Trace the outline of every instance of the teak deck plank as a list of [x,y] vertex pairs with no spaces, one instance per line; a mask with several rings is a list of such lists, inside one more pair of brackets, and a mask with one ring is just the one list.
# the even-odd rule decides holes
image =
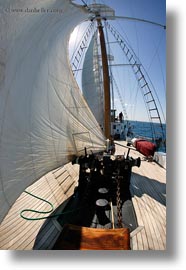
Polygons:
[[[133,234],[131,232],[131,244],[132,250],[166,250],[166,170],[154,162],[142,161],[140,168],[132,167],[131,186],[131,191],[132,199],[138,223],[142,227]],[[30,250],[33,249],[51,249],[53,246],[60,232],[60,229],[55,222],[46,222],[45,220],[33,221],[26,221],[19,216],[20,211],[25,208],[48,210],[48,205],[33,198],[26,193],[22,193],[10,210],[8,214],[0,226],[0,249]],[[64,202],[66,203],[71,195],[72,195],[78,179],[78,165],[73,165],[69,164],[56,169],[44,176],[31,186],[26,189],[38,196],[50,201],[57,208]],[[122,155],[127,153],[127,149],[116,144],[116,154]],[[140,156],[142,160],[144,156],[132,149],[129,155],[135,158]],[[32,213],[28,213],[29,218],[38,216]],[[121,144],[126,145],[126,142],[118,142]],[[39,240],[34,247],[36,238]],[[39,231],[43,232],[38,235]]]
[[[32,249],[34,245],[36,237],[45,220],[32,221],[28,221],[23,219],[19,216],[20,211],[26,208],[41,210],[46,210],[50,208],[47,204],[32,197],[27,194],[23,193],[17,200],[10,210],[8,214],[0,226],[0,249],[12,249],[17,250]],[[73,166],[68,164],[58,170],[58,179],[56,179],[56,170],[47,174],[47,175],[38,180],[38,181],[26,189],[33,194],[48,200],[55,206],[55,208],[59,207],[63,201],[67,200],[67,195],[72,194],[74,188],[76,184],[78,173],[77,167],[72,169],[70,168]],[[62,171],[67,172],[69,180],[67,184],[64,185],[59,183],[63,182],[63,176]],[[31,217],[37,217],[37,214],[29,213],[28,216]],[[46,229],[50,231],[50,228]]]
[[[133,167],[132,169],[133,173],[131,179],[131,191],[133,198],[133,202],[138,222],[139,225],[144,226],[144,230],[140,231],[138,236],[132,238],[133,246],[135,250],[140,249],[141,250],[143,245],[144,250],[164,250],[166,247],[166,198],[164,193],[166,188],[166,170],[164,169],[154,162],[141,161],[141,168]],[[136,151],[131,150],[129,155],[135,158],[139,156],[143,159],[143,155],[142,155]],[[116,144],[116,154],[122,154],[122,147],[118,147]],[[143,183],[139,182],[144,179]],[[143,243],[140,242],[142,238]],[[143,175],[143,179],[141,178]]]

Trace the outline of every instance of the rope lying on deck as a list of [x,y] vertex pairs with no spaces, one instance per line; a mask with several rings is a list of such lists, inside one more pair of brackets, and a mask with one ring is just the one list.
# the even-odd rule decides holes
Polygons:
[[51,209],[47,211],[40,211],[32,209],[25,209],[20,212],[20,215],[23,219],[32,221],[41,220],[49,218],[53,218],[70,213],[71,213],[82,208],[83,207],[79,208],[81,207],[75,209],[59,213],[60,214],[56,214],[48,216],[43,217],[31,218],[24,216],[23,213],[28,212],[42,214],[47,214],[51,213],[54,209],[54,207],[52,203],[46,200],[31,193],[27,191],[23,191],[26,193],[39,200],[43,201],[48,204],[50,205]]

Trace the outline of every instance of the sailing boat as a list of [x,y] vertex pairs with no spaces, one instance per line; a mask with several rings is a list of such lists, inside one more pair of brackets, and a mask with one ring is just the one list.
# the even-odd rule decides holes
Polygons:
[[[74,249],[74,245],[80,247],[80,241],[83,235],[92,235],[92,245],[95,232],[104,239],[115,239],[116,245],[113,249],[130,249],[130,233],[138,227],[136,220],[129,190],[131,171],[132,166],[140,166],[140,158],[129,157],[130,147],[126,156],[113,156],[108,140],[111,134],[110,113],[110,93],[109,72],[107,62],[107,54],[104,39],[102,19],[113,17],[114,13],[112,9],[104,5],[97,4],[80,6],[75,4],[68,0],[52,2],[48,0],[44,5],[39,1],[34,1],[29,5],[24,4],[20,1],[16,1],[14,8],[6,1],[2,2],[1,19],[1,56],[2,62],[1,66],[0,133],[0,158],[1,196],[0,201],[3,206],[0,211],[1,221],[5,218],[8,211],[22,192],[33,183],[52,170],[57,171],[61,166],[69,162],[80,164],[78,186],[73,195],[65,204],[67,208],[63,208],[61,224],[63,230],[59,237],[61,249]],[[75,79],[67,54],[70,34],[76,25],[84,20],[90,20],[97,23],[102,51],[104,95],[104,107],[103,112],[104,118],[98,119],[89,101],[84,98]],[[141,89],[149,88],[149,83],[144,80],[144,73],[139,69],[135,71],[137,76],[142,75],[138,79],[142,84]],[[131,62],[135,58],[128,47],[125,52],[128,56],[129,63],[135,68],[139,68],[139,63]],[[64,243],[64,239],[71,239],[75,237],[75,243]],[[103,247],[100,249],[109,249],[110,242]],[[148,99],[147,104],[156,104],[154,98],[152,102]],[[116,31],[110,28],[114,36],[118,35]],[[125,214],[125,220],[122,219],[122,211],[129,214]],[[58,248],[58,241],[52,248]],[[96,228],[88,229],[96,224]],[[83,219],[84,213],[88,218]],[[145,96],[150,98],[146,91]],[[149,112],[155,109],[150,107]],[[122,237],[117,236],[122,232]],[[123,43],[119,36],[119,42]],[[132,216],[128,222],[128,216]],[[126,179],[122,183],[121,179]],[[105,232],[104,236],[100,235]]]

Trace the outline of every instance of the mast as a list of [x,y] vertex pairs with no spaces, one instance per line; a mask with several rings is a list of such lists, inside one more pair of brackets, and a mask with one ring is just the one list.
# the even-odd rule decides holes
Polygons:
[[101,19],[97,19],[98,28],[100,40],[101,49],[101,53],[103,70],[103,78],[104,96],[104,130],[105,136],[107,139],[109,138],[111,133],[110,112],[111,108],[110,101],[110,84],[109,73],[108,64],[107,53],[106,49],[105,40],[102,23],[101,24]]

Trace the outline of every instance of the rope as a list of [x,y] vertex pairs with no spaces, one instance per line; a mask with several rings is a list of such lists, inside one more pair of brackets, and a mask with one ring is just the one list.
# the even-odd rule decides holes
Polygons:
[[32,209],[25,209],[20,212],[20,215],[23,219],[33,221],[46,219],[51,218],[59,217],[59,216],[74,212],[75,211],[80,209],[83,207],[79,208],[81,207],[72,210],[66,211],[61,213],[48,216],[43,217],[31,218],[24,216],[24,214],[22,213],[28,212],[40,214],[47,214],[51,213],[54,209],[54,207],[52,203],[46,200],[31,193],[27,191],[23,191],[33,197],[46,203],[50,205],[51,209],[47,211],[40,211]]

